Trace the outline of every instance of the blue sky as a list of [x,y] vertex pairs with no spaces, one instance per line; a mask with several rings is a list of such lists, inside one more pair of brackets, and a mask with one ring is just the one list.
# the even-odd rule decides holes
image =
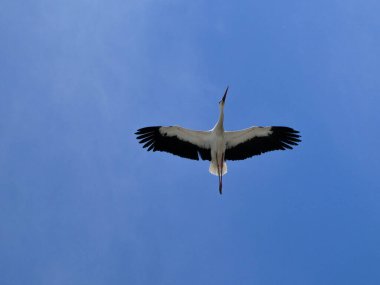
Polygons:
[[[0,284],[317,284],[380,284],[380,215],[379,150],[380,38],[379,1],[364,0],[272,1],[86,1],[82,0],[54,1],[41,0],[25,1],[3,0],[0,4],[0,260]],[[133,134],[140,126],[176,124],[195,129],[210,129],[217,119],[219,101],[227,84],[231,87],[226,103],[225,127],[231,130],[256,125],[286,125],[302,131],[303,143],[293,151],[275,152],[243,161],[229,163],[229,173],[224,178],[224,195],[218,195],[218,179],[208,173],[208,163],[181,159],[165,153],[148,153],[139,146]]]

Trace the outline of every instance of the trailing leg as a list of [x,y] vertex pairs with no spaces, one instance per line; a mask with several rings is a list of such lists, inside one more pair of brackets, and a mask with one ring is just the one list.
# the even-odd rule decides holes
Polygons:
[[222,194],[222,168],[221,168],[219,163],[218,160],[217,155],[216,158],[218,170],[219,186],[219,193]]

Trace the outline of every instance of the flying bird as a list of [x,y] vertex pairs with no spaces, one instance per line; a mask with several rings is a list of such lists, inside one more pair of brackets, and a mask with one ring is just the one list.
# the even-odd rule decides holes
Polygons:
[[219,193],[222,194],[222,178],[227,172],[227,167],[226,160],[243,160],[270,151],[291,149],[301,141],[299,132],[289,127],[279,126],[265,126],[267,127],[253,126],[246,129],[235,131],[225,131],[223,126],[224,118],[224,107],[228,90],[227,86],[223,97],[219,102],[219,118],[212,130],[206,131],[191,130],[178,126],[156,126],[146,127],[138,129],[136,133],[138,141],[149,151],[161,151],[170,153],[188,159],[199,160],[199,158],[210,161],[209,173],[219,177]]

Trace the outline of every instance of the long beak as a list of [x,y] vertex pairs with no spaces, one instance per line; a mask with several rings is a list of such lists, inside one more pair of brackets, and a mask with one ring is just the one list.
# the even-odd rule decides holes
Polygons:
[[224,95],[221,101],[222,101],[224,105],[226,97],[229,87],[228,85],[225,91]]

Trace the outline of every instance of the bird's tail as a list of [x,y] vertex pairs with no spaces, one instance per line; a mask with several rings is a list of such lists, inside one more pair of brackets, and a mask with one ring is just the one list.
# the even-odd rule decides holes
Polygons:
[[[216,162],[212,162],[210,163],[209,172],[214,175],[219,176],[218,173],[218,166]],[[226,174],[227,172],[227,166],[226,162],[223,162],[222,172],[222,176]]]

